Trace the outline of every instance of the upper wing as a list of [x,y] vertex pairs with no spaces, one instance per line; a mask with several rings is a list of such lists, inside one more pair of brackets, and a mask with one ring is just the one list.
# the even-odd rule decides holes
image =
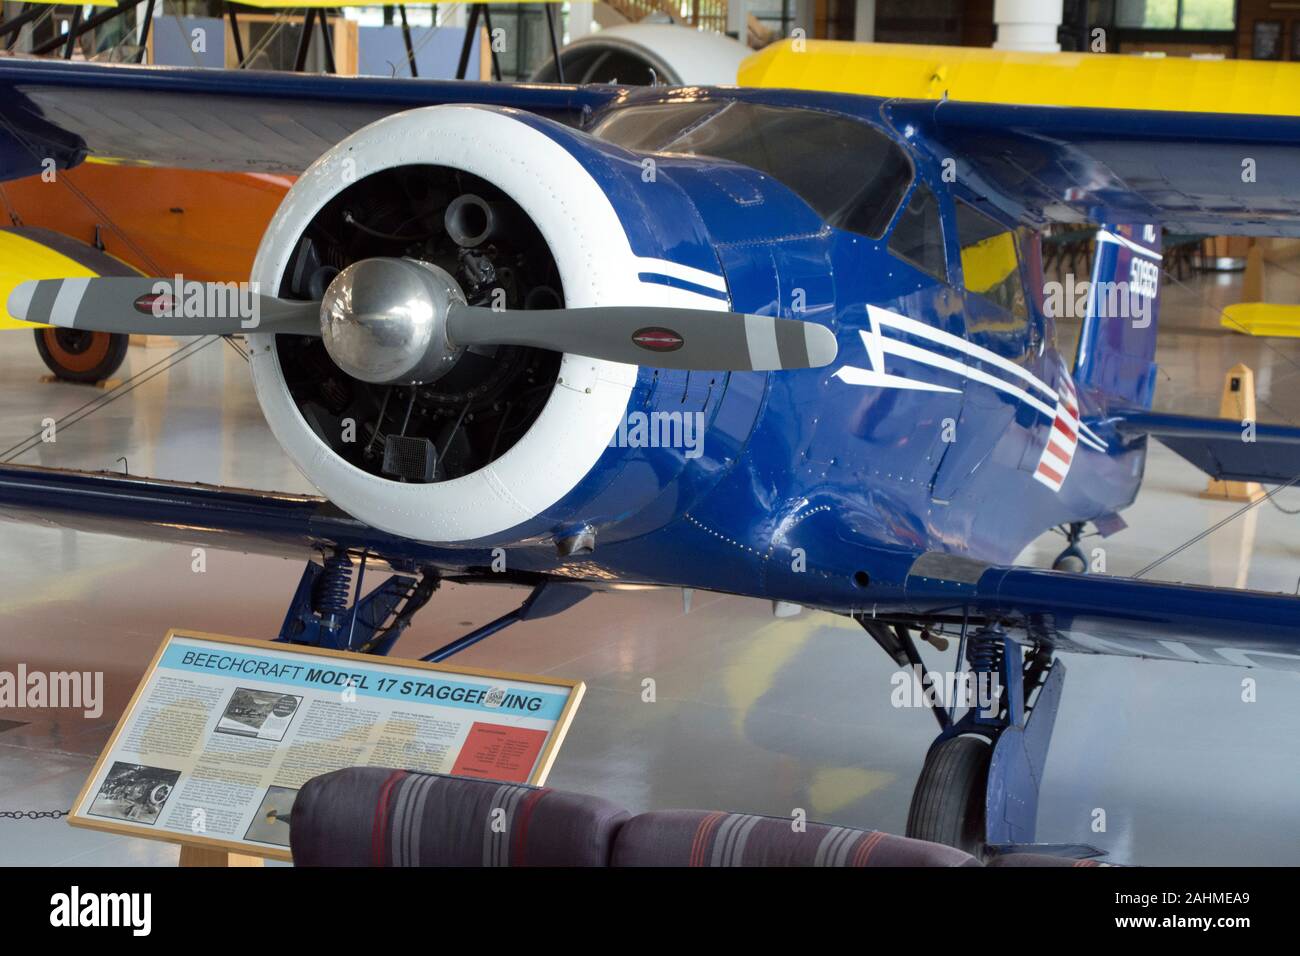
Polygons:
[[1048,52],[915,44],[869,43],[811,39],[784,39],[766,46],[741,63],[738,79],[745,86],[838,92],[881,97],[1050,106],[1283,115],[1300,116],[1300,101],[1294,93],[1300,81],[1300,64],[1280,61],[1216,60],[1186,56],[1155,57],[1143,55]]
[[461,103],[515,107],[570,123],[622,93],[621,88],[323,76],[270,72],[134,67],[17,59],[0,61],[0,181],[38,173],[49,158],[62,169],[88,158],[194,169],[292,173],[301,172],[330,146],[384,115],[421,106]]
[[1036,229],[1050,222],[1157,223],[1177,233],[1300,236],[1300,117],[1065,107],[1016,106],[948,101],[895,101],[885,102],[881,112],[899,130],[922,141],[936,157],[955,159],[956,180]]
[[[880,100],[883,118],[942,157],[955,159],[958,181],[1028,224],[1039,226],[1055,221],[1157,222],[1174,232],[1300,236],[1300,117],[1008,105],[932,100]],[[456,103],[512,106],[571,123],[628,93],[624,88],[367,78],[66,63],[62,61],[10,60],[0,62],[0,180],[38,173],[49,158],[64,167],[88,157],[185,168],[275,172],[300,172],[328,147],[385,114],[426,105]],[[835,105],[835,97],[809,96],[808,105]],[[862,100],[852,100],[844,108],[861,110]]]
[[1071,53],[1032,53],[968,48],[810,40],[777,42],[747,59],[738,73],[741,84],[866,95],[889,100],[884,113],[900,131],[924,141],[938,157],[957,161],[957,180],[1035,227],[1054,221],[1158,223],[1178,233],[1300,235],[1300,159],[1295,150],[1300,141],[1300,64]]
[[1000,567],[929,552],[915,561],[905,583],[909,613],[919,617],[961,622],[964,615],[1018,629],[1061,650],[1300,671],[1300,596],[1150,581],[1096,574],[1083,575],[1021,567]]

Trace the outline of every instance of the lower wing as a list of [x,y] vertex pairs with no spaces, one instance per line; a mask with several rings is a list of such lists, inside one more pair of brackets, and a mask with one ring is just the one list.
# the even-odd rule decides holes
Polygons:
[[1284,594],[1151,581],[1096,574],[1081,575],[1023,567],[1001,567],[936,553],[918,556],[905,580],[905,615],[915,622],[994,624],[1060,650],[1300,671],[1300,597]]
[[[489,567],[492,559],[488,551],[437,548],[387,534],[348,516],[323,499],[314,496],[229,488],[211,485],[19,465],[0,465],[0,519],[149,541],[204,547],[306,561],[326,549],[343,548],[368,555],[395,568],[435,568],[448,580],[478,576],[476,569]],[[493,579],[507,582],[510,576],[497,574]]]
[[[1287,595],[990,565],[931,551],[913,561],[900,593],[876,606],[879,617],[909,623],[1000,625],[1017,637],[1043,643],[1060,650],[1300,671],[1300,598]],[[307,558],[325,547],[353,548],[395,566],[437,567],[448,579],[503,576],[477,572],[492,560],[485,551],[435,548],[381,533],[351,518],[316,497],[230,489],[203,485],[9,465],[0,467],[0,519],[49,524],[75,530],[292,558]]]

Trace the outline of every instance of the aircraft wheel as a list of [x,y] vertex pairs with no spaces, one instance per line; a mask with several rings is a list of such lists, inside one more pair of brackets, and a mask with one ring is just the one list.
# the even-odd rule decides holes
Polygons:
[[49,369],[61,380],[82,383],[100,382],[112,376],[120,367],[126,355],[129,339],[127,335],[62,328],[34,329],[38,353]]
[[958,848],[981,859],[984,851],[986,787],[993,745],[982,737],[951,737],[930,749],[915,788],[910,807],[905,835]]

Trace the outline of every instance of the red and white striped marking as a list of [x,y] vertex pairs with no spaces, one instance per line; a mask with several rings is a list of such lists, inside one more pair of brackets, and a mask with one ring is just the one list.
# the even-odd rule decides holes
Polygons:
[[1034,473],[1034,478],[1055,492],[1059,492],[1067,477],[1078,444],[1080,427],[1077,397],[1069,379],[1062,379],[1059,384],[1054,418],[1047,442]]

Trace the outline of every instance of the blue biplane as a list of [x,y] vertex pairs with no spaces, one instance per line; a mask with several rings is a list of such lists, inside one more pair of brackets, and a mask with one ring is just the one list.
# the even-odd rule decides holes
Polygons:
[[[1263,425],[1245,442],[1241,423],[1152,413],[1163,231],[1300,236],[1300,118],[984,105],[767,90],[415,82],[13,61],[0,64],[0,176],[12,178],[97,157],[190,168],[302,173],[266,232],[247,288],[212,287],[175,277],[46,280],[18,287],[8,308],[28,320],[103,331],[246,335],[256,396],[277,440],[323,498],[14,466],[0,467],[0,515],[94,531],[308,559],[280,638],[385,654],[441,582],[513,581],[533,587],[521,608],[428,656],[439,661],[510,623],[553,615],[612,582],[706,589],[817,608],[852,618],[901,666],[923,666],[916,639],[956,638],[959,667],[1001,679],[996,708],[934,711],[940,727],[914,795],[908,833],[984,852],[1033,842],[1037,793],[1070,651],[1291,669],[1300,667],[1300,598],[1085,574],[1076,542],[1088,524],[1109,531],[1137,494],[1152,436],[1217,478],[1283,483],[1300,475],[1300,429]],[[1045,303],[1038,234],[1053,222],[1095,224],[1098,249],[1075,361],[1060,354]],[[1071,534],[1056,571],[1014,565],[1024,545],[1054,526]],[[357,566],[390,569],[384,583],[364,594]]]

